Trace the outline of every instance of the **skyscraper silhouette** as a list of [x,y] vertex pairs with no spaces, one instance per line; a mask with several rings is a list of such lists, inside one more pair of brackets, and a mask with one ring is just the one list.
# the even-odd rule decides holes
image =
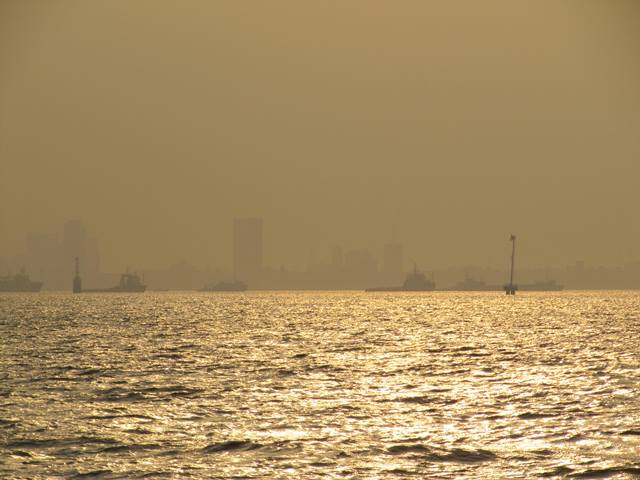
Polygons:
[[76,257],[79,257],[83,266],[83,276],[90,282],[94,282],[99,272],[99,257],[97,245],[95,239],[88,237],[85,227],[82,221],[78,220],[72,220],[65,223],[63,229],[62,247],[63,259],[63,269],[68,282],[69,273],[73,267]]

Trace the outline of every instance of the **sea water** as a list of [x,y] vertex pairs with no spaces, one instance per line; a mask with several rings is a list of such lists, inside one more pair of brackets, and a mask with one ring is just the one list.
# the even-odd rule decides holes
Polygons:
[[640,292],[581,292],[521,293],[513,297],[497,293],[378,293],[346,292],[74,294],[45,292],[38,294],[0,294],[0,478],[484,478],[631,478],[640,474]]

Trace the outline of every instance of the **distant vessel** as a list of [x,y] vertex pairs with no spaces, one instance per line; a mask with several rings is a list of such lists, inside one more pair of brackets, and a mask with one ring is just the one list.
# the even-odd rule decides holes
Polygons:
[[236,281],[230,282],[221,281],[213,285],[206,286],[199,291],[206,292],[235,292],[246,291],[249,286],[245,283],[240,281]]
[[139,276],[135,273],[125,273],[121,274],[120,281],[118,285],[109,288],[97,289],[83,289],[79,271],[79,260],[76,256],[75,263],[75,275],[73,281],[73,293],[90,293],[113,292],[133,292],[131,293],[143,292],[146,290],[147,286],[143,284]]
[[0,276],[0,292],[38,292],[42,289],[43,282],[32,281],[23,269],[18,274],[12,275]]
[[414,265],[414,271],[408,274],[402,286],[394,287],[380,287],[368,288],[364,291],[371,292],[382,292],[405,291],[409,292],[422,291],[431,291],[435,290],[435,282],[432,280],[427,278],[425,274],[417,269],[417,266]]

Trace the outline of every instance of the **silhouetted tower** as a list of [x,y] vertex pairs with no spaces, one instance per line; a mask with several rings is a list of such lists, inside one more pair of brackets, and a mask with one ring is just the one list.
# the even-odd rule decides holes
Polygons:
[[74,293],[78,293],[82,292],[82,287],[80,275],[79,262],[79,258],[75,256],[75,275],[73,279],[73,291]]
[[512,234],[510,237],[510,241],[512,242],[511,267],[510,268],[510,279],[509,284],[505,285],[504,289],[507,295],[515,295],[518,288],[514,283],[514,272],[515,256],[516,236]]
[[263,254],[263,225],[262,218],[234,218],[234,252],[233,263],[235,279],[246,282],[252,282],[258,277],[262,270]]

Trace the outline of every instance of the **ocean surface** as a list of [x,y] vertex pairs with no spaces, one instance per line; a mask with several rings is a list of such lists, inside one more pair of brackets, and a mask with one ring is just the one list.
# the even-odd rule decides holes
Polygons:
[[140,294],[0,294],[0,478],[239,478],[441,478],[640,478],[640,292],[585,292],[521,293],[512,298],[498,293],[253,293],[150,293]]

